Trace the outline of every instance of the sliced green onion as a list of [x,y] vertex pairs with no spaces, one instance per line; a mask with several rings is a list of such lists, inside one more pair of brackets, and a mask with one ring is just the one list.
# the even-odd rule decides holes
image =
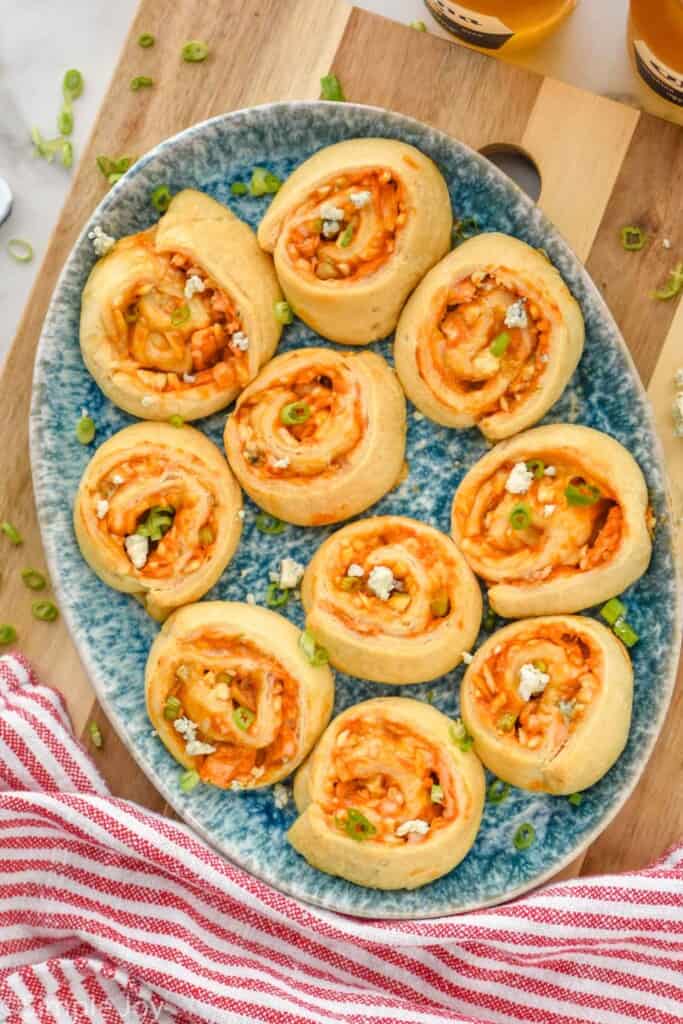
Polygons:
[[84,445],[89,445],[94,439],[96,431],[96,426],[92,418],[88,416],[82,416],[76,424],[75,435],[78,441]]
[[139,535],[148,537],[151,541],[159,542],[165,534],[171,528],[175,512],[173,508],[165,506],[152,506],[139,523],[135,532]]
[[235,724],[240,730],[245,731],[252,725],[256,718],[255,713],[249,708],[242,706],[237,706],[233,712],[233,720]]
[[174,427],[179,428],[183,426],[185,422],[184,418],[179,414],[174,414],[169,417],[169,424]]
[[350,838],[356,841],[363,841],[376,834],[376,827],[357,809],[349,808],[346,813],[346,817],[344,818],[337,816],[335,820],[338,828],[345,831]]
[[16,641],[17,637],[16,629],[11,624],[0,624],[0,646],[8,645]]
[[13,545],[17,546],[23,544],[23,538],[17,529],[8,521],[3,521],[0,525],[0,529]]
[[116,172],[108,175],[107,179],[108,183],[112,186],[118,182],[123,176],[123,172]]
[[497,335],[490,344],[490,351],[495,357],[500,358],[503,356],[511,340],[509,333],[505,331]]
[[268,535],[277,535],[283,532],[285,528],[285,523],[278,519],[263,512],[257,515],[255,522],[256,528],[261,532]]
[[523,503],[517,503],[512,509],[509,515],[509,521],[513,530],[521,530],[525,529],[531,524],[532,518],[531,511],[527,505]]
[[346,99],[340,82],[337,76],[333,74],[328,74],[320,78],[321,95],[321,99],[329,101],[342,102]]
[[287,604],[290,596],[290,589],[281,589],[276,582],[271,582],[268,587],[266,593],[266,605],[271,608],[275,608],[282,607]]
[[73,146],[68,140],[64,140],[61,149],[61,157],[62,165],[66,168],[70,168],[73,164]]
[[9,254],[16,262],[23,263],[31,262],[34,256],[34,252],[33,248],[29,242],[23,239],[13,238],[8,240],[6,247]]
[[579,806],[583,801],[583,794],[579,793],[574,793],[568,796],[568,802],[573,806]]
[[473,738],[468,732],[462,720],[459,718],[449,726],[449,736],[452,742],[461,750],[465,752],[470,750],[473,743]]
[[215,538],[213,529],[209,526],[204,525],[199,531],[198,538],[200,543],[203,547],[207,547],[212,544]]
[[32,613],[37,620],[48,622],[52,622],[56,620],[59,614],[58,609],[55,604],[49,601],[40,601],[32,603]]
[[114,184],[132,165],[136,159],[135,157],[126,155],[116,158],[111,158],[105,155],[101,155],[96,158],[96,164],[101,172],[110,184]]
[[442,618],[449,614],[450,606],[450,601],[448,593],[444,590],[440,590],[430,602],[430,610],[433,616],[438,618]]
[[344,248],[349,246],[353,238],[354,232],[354,228],[352,224],[348,224],[340,234],[337,241],[338,246]]
[[427,30],[426,26],[424,22],[420,20],[416,20],[409,23],[409,27],[421,32],[426,32]]
[[646,234],[641,227],[630,225],[626,225],[620,229],[620,237],[623,248],[628,251],[639,251],[643,249],[646,244],[648,239]]
[[539,671],[543,673],[548,673],[548,667],[547,662],[541,659],[537,659],[532,662],[533,666]]
[[103,745],[103,737],[99,725],[93,721],[89,723],[88,730],[93,745],[98,749],[102,749]]
[[536,835],[533,825],[527,822],[519,826],[513,837],[513,843],[517,850],[524,850],[529,848],[535,841]]
[[566,487],[565,492],[565,496],[569,505],[576,506],[592,506],[600,500],[601,496],[601,492],[597,486],[586,482],[579,478],[573,478]]
[[545,469],[545,465],[543,461],[539,459],[531,459],[526,462],[526,469],[532,473],[535,479],[540,479],[544,477]]
[[444,800],[444,794],[443,787],[438,784],[432,785],[430,795],[432,803],[443,804]]
[[291,324],[293,321],[293,313],[291,307],[287,301],[279,301],[274,304],[274,312],[276,320],[283,325]]
[[655,291],[653,294],[656,299],[665,301],[675,297],[680,293],[683,288],[683,263],[678,263],[670,273],[669,277],[665,285]]
[[495,629],[497,621],[497,616],[494,610],[489,605],[484,614],[482,620],[482,628],[487,632],[493,632]]
[[242,182],[235,182],[231,184],[230,190],[232,194],[236,196],[242,196],[248,193],[249,190],[248,185]]
[[189,793],[197,786],[200,781],[200,777],[196,770],[188,770],[181,774],[179,784],[180,789],[184,793]]
[[174,721],[180,715],[182,708],[181,701],[175,696],[171,695],[166,698],[163,710],[164,718],[170,721]]
[[614,624],[612,628],[615,635],[629,648],[634,646],[639,641],[639,636],[626,620],[619,618]]
[[317,644],[315,637],[310,630],[306,629],[301,633],[299,640],[299,645],[306,658],[314,667],[318,667],[328,663],[329,657],[327,650]]
[[209,51],[207,44],[201,41],[192,40],[185,43],[181,50],[182,59],[186,62],[191,63],[202,62],[207,58]]
[[179,326],[188,321],[191,315],[189,306],[186,304],[183,305],[174,310],[170,317],[172,326]]
[[620,619],[625,617],[627,610],[626,606],[617,598],[612,598],[606,602],[600,610],[599,614],[611,627]]
[[342,590],[349,592],[358,589],[361,584],[361,579],[357,577],[344,576],[341,580],[339,585]]
[[167,185],[160,185],[151,192],[150,199],[153,205],[158,212],[163,213],[167,211],[171,201],[172,197],[170,189]]
[[427,691],[426,695],[426,699],[429,704],[433,704],[435,694],[433,689],[431,689]]
[[280,411],[280,421],[285,425],[290,426],[303,424],[309,419],[312,413],[311,407],[305,401],[298,401],[284,405]]
[[490,803],[497,804],[502,803],[508,796],[510,792],[510,785],[506,782],[500,779],[494,779],[489,786],[487,790],[487,799]]
[[25,585],[30,589],[35,591],[39,591],[44,589],[46,585],[46,579],[44,575],[33,569],[27,568],[21,572],[21,577]]
[[70,101],[79,98],[83,91],[84,85],[83,75],[76,69],[68,69],[64,76],[62,86],[63,95],[66,101]]
[[138,91],[143,88],[153,87],[154,81],[150,76],[136,76],[131,80],[130,85],[131,91]]
[[138,45],[142,48],[149,48],[155,45],[155,38],[152,34],[148,33],[144,33],[139,36],[137,41]]
[[58,114],[57,123],[58,131],[61,135],[66,136],[71,135],[73,130],[74,120],[73,115],[71,110],[65,106]]
[[514,729],[516,721],[516,717],[513,713],[507,712],[499,717],[496,722],[496,728],[500,731],[505,733],[510,732]]
[[249,187],[250,194],[257,197],[269,194],[273,194],[277,192],[282,184],[280,179],[266,168],[262,167],[254,167]]
[[65,141],[61,136],[51,140],[45,139],[36,126],[31,130],[31,136],[35,149],[35,153],[51,163],[57,154],[61,154]]

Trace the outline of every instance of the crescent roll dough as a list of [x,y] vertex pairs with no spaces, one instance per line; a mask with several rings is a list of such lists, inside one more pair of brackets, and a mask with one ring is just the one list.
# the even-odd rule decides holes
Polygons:
[[288,832],[289,841],[315,868],[364,886],[382,889],[414,889],[447,873],[463,859],[474,842],[482,816],[485,788],[483,767],[472,751],[462,751],[451,739],[452,724],[441,712],[423,702],[396,697],[371,700],[350,708],[334,719],[295,780],[294,796],[300,816]]
[[275,316],[273,304],[282,298],[271,260],[260,250],[253,232],[229,210],[203,193],[185,189],[173,198],[167,212],[154,228],[120,239],[109,253],[95,264],[83,292],[80,337],[84,363],[106,395],[118,406],[140,418],[165,419],[176,413],[191,421],[226,407],[273,354],[282,329]]
[[299,645],[300,630],[280,615],[263,608],[232,602],[204,602],[182,608],[167,620],[151,648],[145,674],[147,706],[150,719],[167,749],[187,769],[196,771],[203,782],[232,790],[264,787],[285,778],[301,763],[330,719],[334,693],[333,675],[327,666],[314,667],[306,659]]
[[447,186],[435,164],[416,148],[392,139],[361,138],[348,140],[321,150],[296,169],[277,194],[258,228],[258,241],[267,252],[273,253],[280,283],[296,313],[320,335],[343,344],[362,345],[384,337],[393,330],[405,299],[426,271],[450,249],[452,215]]
[[476,426],[493,441],[511,436],[537,422],[559,398],[580,359],[584,341],[584,326],[581,311],[554,266],[537,250],[515,238],[497,233],[485,233],[463,243],[434,267],[413,292],[399,319],[394,352],[397,372],[408,396],[425,415],[443,425],[459,428]]
[[618,594],[644,573],[651,557],[648,498],[644,477],[630,453],[611,437],[588,427],[560,424],[537,428],[498,445],[471,468],[457,489],[452,506],[452,534],[473,570],[488,583],[491,607],[506,618],[579,611]]
[[452,670],[477,638],[483,608],[479,586],[460,551],[447,536],[421,522],[401,516],[384,516],[357,521],[336,532],[320,546],[306,570],[302,585],[302,598],[307,614],[306,625],[326,649],[334,666],[350,674],[373,681],[398,684],[425,682]]
[[561,795],[587,788],[597,782],[617,760],[627,741],[631,716],[633,676],[630,660],[623,645],[608,629],[590,618],[573,616],[554,616],[516,622],[493,634],[477,652],[462,681],[460,703],[464,724],[474,739],[474,748],[484,764],[500,778],[516,786]]
[[241,532],[241,492],[219,450],[197,430],[187,426],[179,428],[159,423],[140,423],[121,430],[98,448],[83,474],[75,500],[74,515],[75,532],[83,556],[95,573],[110,587],[136,596],[154,619],[163,620],[174,608],[198,599],[216,583],[235,552]]
[[274,359],[242,394],[225,426],[225,448],[234,472],[251,498],[273,516],[302,526],[338,522],[368,508],[394,486],[403,468],[406,425],[405,401],[397,378],[383,358],[372,353],[349,354],[322,348],[307,348],[286,353]]

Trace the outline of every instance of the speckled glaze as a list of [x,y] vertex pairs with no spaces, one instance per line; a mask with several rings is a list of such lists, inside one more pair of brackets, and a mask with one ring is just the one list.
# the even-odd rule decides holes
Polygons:
[[[313,102],[276,104],[233,113],[193,127],[149,152],[107,195],[83,231],[63,271],[46,318],[37,357],[31,418],[31,451],[35,491],[43,539],[61,607],[104,709],[143,770],[186,822],[233,861],[282,891],[329,909],[367,917],[404,918],[446,915],[509,899],[552,875],[580,852],[613,817],[634,786],[648,759],[670,700],[679,640],[678,596],[662,461],[646,398],[612,317],[585,271],[554,228],[522,192],[486,160],[447,136],[401,115],[362,106]],[[632,653],[636,679],[633,720],[628,746],[614,768],[574,807],[565,800],[515,791],[500,805],[487,804],[481,831],[468,857],[449,875],[417,891],[388,893],[364,889],[313,870],[287,843],[285,834],[295,815],[292,802],[278,810],[270,791],[242,795],[203,786],[184,796],[178,788],[179,768],[153,732],[145,710],[142,671],[158,627],[134,600],[109,589],[90,572],[79,553],[71,523],[71,508],[78,481],[94,447],[84,448],[74,438],[74,425],[85,407],[96,422],[98,445],[132,420],[104,397],[82,363],[77,340],[81,292],[95,259],[87,233],[96,223],[115,238],[148,227],[156,218],[148,196],[158,184],[203,189],[255,226],[269,200],[231,196],[230,183],[249,179],[253,165],[265,165],[283,177],[318,148],[353,136],[392,136],[417,146],[435,160],[447,180],[456,216],[476,217],[481,229],[508,232],[546,250],[582,307],[587,329],[586,351],[568,390],[543,422],[566,421],[587,424],[613,435],[632,452],[645,473],[658,523],[652,562],[646,575],[625,594],[629,619],[642,638]],[[410,408],[408,434],[409,477],[370,511],[374,514],[409,514],[448,532],[451,496],[464,473],[488,447],[477,430],[455,431],[433,425]],[[250,592],[262,603],[269,573],[286,554],[305,563],[333,528],[287,528],[279,537],[264,536],[255,529],[255,508],[247,501],[243,537],[237,555],[207,599],[243,600]],[[458,712],[460,668],[435,682],[410,688],[410,696],[429,700],[450,716]],[[371,697],[407,692],[337,675],[337,710]],[[321,342],[319,337],[297,320],[284,331],[280,351]],[[511,841],[516,828],[525,820],[533,823],[538,840],[529,850],[517,852]],[[198,424],[220,446],[226,414],[220,413]],[[284,612],[299,625],[303,619],[301,603],[291,600]],[[387,340],[374,348],[389,357]]]

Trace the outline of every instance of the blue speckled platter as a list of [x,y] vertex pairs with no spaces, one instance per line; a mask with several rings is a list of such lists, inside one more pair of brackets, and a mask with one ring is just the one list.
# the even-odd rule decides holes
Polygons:
[[[503,901],[543,881],[568,863],[606,826],[631,792],[651,752],[670,700],[679,641],[678,599],[662,461],[647,401],[618,330],[594,285],[561,237],[531,201],[489,162],[452,139],[411,119],[375,108],[314,102],[275,104],[226,115],[188,129],[150,152],[110,191],[84,229],[62,273],[45,322],[37,358],[31,419],[31,451],[36,499],[49,566],[64,615],[105,710],[143,770],[186,822],[234,862],[292,896],[347,914],[391,918],[444,915]],[[658,521],[653,558],[647,574],[626,594],[630,620],[642,639],[632,652],[636,677],[633,720],[628,746],[615,767],[574,808],[567,800],[514,791],[503,804],[487,804],[480,834],[467,858],[448,875],[417,891],[389,893],[364,889],[313,870],[287,843],[285,834],[295,815],[292,802],[278,810],[270,791],[242,794],[200,786],[187,796],[178,789],[179,767],[154,735],[145,710],[142,672],[158,627],[134,600],[111,590],[91,573],[81,557],[72,529],[71,508],[79,479],[93,451],[75,440],[74,425],[85,407],[97,423],[96,445],[132,421],[105,398],[82,364],[78,342],[80,295],[95,258],[87,234],[96,223],[115,238],[148,227],[156,217],[148,196],[158,184],[203,189],[256,227],[269,199],[231,196],[230,183],[249,179],[253,166],[265,165],[282,177],[319,148],[352,136],[392,136],[417,146],[435,160],[447,180],[456,216],[475,217],[481,229],[507,232],[546,250],[582,307],[587,329],[586,350],[570,386],[544,422],[577,421],[612,434],[634,454],[645,474]],[[411,475],[370,511],[413,515],[448,533],[451,496],[464,473],[487,449],[478,431],[452,432],[416,415],[410,406],[407,452]],[[250,591],[262,603],[269,573],[286,554],[305,563],[332,528],[288,528],[278,537],[265,537],[255,529],[255,507],[247,501],[243,536],[237,555],[208,599],[243,600]],[[337,674],[336,711],[370,697],[398,693],[429,700],[450,716],[457,713],[461,667],[434,683],[404,689],[372,684]],[[298,321],[285,328],[280,351],[320,343],[320,338]],[[523,821],[533,822],[538,840],[529,850],[515,851],[511,837]],[[196,424],[220,447],[226,412]],[[291,600],[285,613],[300,625],[304,619],[300,603]],[[391,358],[387,340],[374,349]]]

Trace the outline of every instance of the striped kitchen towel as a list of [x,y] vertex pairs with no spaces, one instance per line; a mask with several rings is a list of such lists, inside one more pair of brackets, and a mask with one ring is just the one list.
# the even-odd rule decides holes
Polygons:
[[60,696],[37,682],[20,657],[0,658],[0,1020],[30,1024],[167,1024],[256,1022],[379,1024],[402,1022],[522,1022],[576,1024],[580,1022],[678,1024],[683,1020],[683,846],[643,872],[558,883],[503,907],[447,919],[409,922],[361,921],[313,909],[275,891],[223,860],[184,827],[114,797],[74,737]]

